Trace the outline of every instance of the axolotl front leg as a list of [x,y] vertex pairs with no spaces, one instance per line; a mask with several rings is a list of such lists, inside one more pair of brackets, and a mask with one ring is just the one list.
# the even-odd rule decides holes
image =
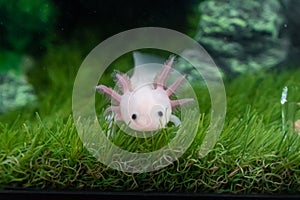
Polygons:
[[121,74],[116,74],[117,83],[122,90],[122,95],[112,89],[102,85],[95,87],[99,90],[107,94],[116,102],[117,106],[110,106],[109,109],[114,112],[117,120],[121,120],[128,124],[130,128],[140,131],[149,131],[156,130],[165,126],[169,121],[173,122],[177,126],[181,124],[179,118],[171,114],[173,106],[174,107],[194,100],[190,98],[175,100],[171,100],[170,97],[181,84],[185,77],[183,76],[179,77],[173,84],[166,89],[164,89],[165,82],[171,70],[174,59],[174,56],[163,65],[162,73],[158,73],[154,79],[154,83],[152,85],[131,86],[131,81],[127,75]]

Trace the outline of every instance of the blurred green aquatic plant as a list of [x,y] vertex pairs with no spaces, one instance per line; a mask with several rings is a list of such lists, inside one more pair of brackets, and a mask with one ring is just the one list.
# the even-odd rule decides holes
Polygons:
[[54,29],[56,12],[52,1],[48,0],[35,1],[29,0],[8,1],[0,0],[0,66],[0,73],[13,73],[16,75],[22,75],[26,72],[28,65],[24,64],[24,59],[31,59],[31,57],[36,57],[42,54],[45,50],[54,34],[50,34]]
[[35,1],[31,0],[26,0],[10,1],[0,0],[0,93],[1,97],[0,102],[0,114],[1,114],[14,109],[18,109],[30,103],[32,104],[36,103],[37,98],[33,88],[28,82],[26,78],[26,74],[30,68],[34,65],[34,59],[43,54],[51,39],[54,36],[50,34],[54,28],[55,18],[55,9],[52,1],[48,0]]
[[0,0],[0,34],[1,32],[0,45],[1,49],[7,49],[19,52],[24,53],[24,51],[29,52],[35,51],[36,52],[40,50],[40,47],[46,44],[47,37],[51,35],[48,34],[53,30],[53,26],[55,21],[55,10],[54,6],[51,1],[47,0],[33,1],[35,0],[26,0],[10,1]]

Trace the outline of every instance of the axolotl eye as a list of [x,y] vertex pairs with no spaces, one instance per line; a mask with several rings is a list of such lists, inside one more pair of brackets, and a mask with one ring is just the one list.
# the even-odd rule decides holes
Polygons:
[[137,119],[137,115],[136,114],[132,114],[131,118],[134,120]]
[[163,116],[163,112],[162,111],[158,111],[158,116],[161,117]]

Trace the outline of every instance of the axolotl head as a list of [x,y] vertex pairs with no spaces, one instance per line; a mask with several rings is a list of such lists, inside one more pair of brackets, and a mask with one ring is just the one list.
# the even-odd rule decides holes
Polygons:
[[122,97],[120,104],[120,109],[122,120],[132,129],[139,131],[152,131],[157,130],[164,127],[169,122],[172,110],[170,100],[165,90],[159,87],[155,89],[148,86],[144,86],[136,89],[135,91],[125,93]]

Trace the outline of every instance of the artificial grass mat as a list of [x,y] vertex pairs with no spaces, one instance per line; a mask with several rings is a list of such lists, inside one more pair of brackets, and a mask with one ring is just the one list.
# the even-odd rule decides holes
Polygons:
[[[300,69],[289,70],[277,72],[273,71],[261,72],[254,74],[242,75],[231,80],[225,80],[227,100],[227,111],[224,128],[214,148],[210,149],[207,156],[199,158],[199,148],[206,130],[209,124],[210,114],[210,98],[205,88],[200,87],[196,89],[201,110],[201,117],[197,134],[191,146],[179,159],[168,166],[157,171],[135,174],[121,172],[110,168],[100,163],[84,148],[73,123],[71,107],[72,88],[77,69],[83,58],[80,53],[62,48],[57,51],[51,51],[37,64],[45,67],[44,76],[31,80],[37,90],[39,101],[39,105],[24,108],[1,116],[0,129],[0,188],[9,188],[57,189],[111,191],[138,191],[212,193],[286,193],[291,194],[300,192],[300,137],[296,134],[289,135],[285,141],[282,129],[280,98],[283,86],[299,83]],[[138,142],[130,141],[119,136],[118,145],[131,150],[139,149]],[[101,113],[109,101],[103,97],[97,110]],[[174,131],[174,126],[163,130],[166,133]],[[160,139],[155,144],[159,146],[161,141],[165,143],[168,139]],[[66,56],[63,52],[69,52]]]

